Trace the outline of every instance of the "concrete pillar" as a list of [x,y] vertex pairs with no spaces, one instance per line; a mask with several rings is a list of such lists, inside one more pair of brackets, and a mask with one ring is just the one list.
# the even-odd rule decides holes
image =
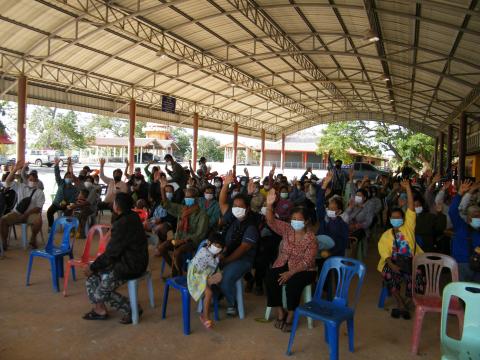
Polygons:
[[198,128],[199,118],[198,113],[194,113],[193,120],[193,140],[192,157],[193,169],[195,172],[197,167],[198,147]]
[[237,163],[238,143],[238,124],[236,121],[234,124],[234,129],[233,148],[233,165],[235,165],[235,167]]
[[307,152],[303,152],[303,167],[306,168],[307,166],[308,155]]
[[135,155],[135,136],[136,114],[136,101],[133,99],[130,100],[129,115],[129,140],[128,149],[129,169],[129,173],[132,174],[134,169]]
[[453,126],[451,123],[448,127],[447,140],[447,144],[446,167],[447,171],[450,171],[453,157]]
[[282,172],[283,172],[285,165],[285,135],[286,134],[282,133],[281,154],[281,166]]
[[261,132],[261,149],[260,160],[260,164],[261,170],[260,168],[261,174],[261,180],[263,181],[264,176],[264,172],[265,154],[265,129],[262,129]]
[[458,151],[458,167],[457,172],[459,181],[463,181],[466,175],[465,168],[466,148],[467,126],[467,117],[466,113],[462,113],[460,117],[459,137],[458,146],[459,146]]
[[140,147],[139,162],[141,165],[143,161],[143,147]]
[[439,166],[439,174],[443,176],[445,172],[444,169],[444,134],[442,131],[439,136],[439,156],[438,160]]
[[18,89],[17,93],[18,95],[18,104],[17,127],[17,151],[16,158],[17,162],[25,160],[26,134],[26,117],[27,95],[27,79],[25,75],[21,75],[18,80]]

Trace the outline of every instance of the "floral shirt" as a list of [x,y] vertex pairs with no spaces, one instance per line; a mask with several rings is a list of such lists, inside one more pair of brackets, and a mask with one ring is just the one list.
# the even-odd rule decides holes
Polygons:
[[279,247],[279,254],[273,265],[273,268],[281,267],[288,263],[288,267],[290,271],[298,272],[305,271],[316,271],[316,266],[315,261],[318,250],[318,244],[315,236],[312,231],[307,231],[303,238],[304,239],[295,239],[295,232],[289,223],[276,219],[273,221],[268,223],[268,225],[273,231],[282,236],[282,240]]
[[397,232],[395,235],[395,240],[393,241],[392,250],[392,257],[394,260],[397,256],[401,256],[412,257],[411,250],[409,245],[408,242],[405,237],[401,232]]

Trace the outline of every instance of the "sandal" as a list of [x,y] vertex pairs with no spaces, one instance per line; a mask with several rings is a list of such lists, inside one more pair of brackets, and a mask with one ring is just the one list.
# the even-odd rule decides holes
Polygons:
[[410,312],[407,310],[403,310],[402,312],[401,310],[401,315],[403,319],[408,320],[412,319],[411,318]]
[[82,318],[86,320],[105,320],[108,318],[108,314],[99,314],[97,313],[93,310],[91,310],[91,311],[85,314]]
[[282,330],[282,332],[286,333],[290,333],[292,330],[292,323],[290,323],[284,322],[284,324],[281,330]]
[[279,319],[277,318],[274,322],[274,327],[281,330],[284,327],[285,321],[284,319]]
[[[125,325],[130,324],[132,324],[132,314],[131,312],[127,314],[126,314],[121,318],[120,323]],[[140,306],[138,309],[138,313],[139,319],[143,314],[143,310]]]
[[203,315],[200,315],[199,318],[202,323],[203,326],[208,330],[212,329],[213,325],[213,322],[214,321],[205,319]]
[[400,318],[400,317],[402,314],[402,310],[398,309],[399,308],[395,308],[391,310],[391,317],[396,319]]

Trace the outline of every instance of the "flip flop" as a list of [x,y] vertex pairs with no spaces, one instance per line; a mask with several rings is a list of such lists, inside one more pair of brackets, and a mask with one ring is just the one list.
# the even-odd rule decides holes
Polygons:
[[282,332],[286,333],[290,333],[292,329],[292,323],[290,323],[284,322],[284,324],[281,330],[282,330]]
[[211,330],[213,326],[213,321],[211,320],[207,320],[202,316],[204,315],[200,315],[199,318],[202,323],[202,324],[207,330]]
[[85,314],[82,318],[86,320],[105,320],[108,318],[108,314],[104,314],[102,315],[97,313],[93,310],[91,310],[91,311]]
[[274,327],[281,330],[284,327],[285,321],[284,319],[279,319],[277,318],[274,322]]
[[411,318],[410,312],[407,310],[403,310],[402,312],[401,310],[401,315],[403,319],[408,320],[412,319]]
[[392,318],[396,318],[396,319],[400,318],[401,315],[402,317],[402,310],[398,309],[399,308],[395,308],[391,310],[391,316]]

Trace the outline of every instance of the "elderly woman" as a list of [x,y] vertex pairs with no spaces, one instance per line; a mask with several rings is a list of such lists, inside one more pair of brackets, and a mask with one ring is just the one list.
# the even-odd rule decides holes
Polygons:
[[391,316],[395,318],[403,317],[405,320],[410,319],[410,314],[405,300],[400,293],[402,283],[404,283],[406,288],[406,297],[411,297],[412,291],[412,258],[416,255],[423,252],[419,245],[415,242],[415,234],[416,216],[413,195],[409,180],[403,180],[401,184],[406,191],[407,195],[407,209],[405,215],[402,209],[398,208],[392,209],[391,213],[390,222],[393,227],[383,233],[378,243],[378,250],[381,258],[377,268],[382,273],[384,280],[384,284],[397,302],[397,308],[392,309]]
[[[314,233],[307,228],[308,222],[308,218],[304,209],[299,207],[292,210],[290,223],[284,222],[275,218],[272,207],[275,202],[276,198],[275,190],[272,189],[268,194],[266,201],[267,205],[267,212],[266,217],[268,226],[275,232],[283,237],[280,244],[278,257],[266,277],[267,301],[268,307],[273,307],[277,309],[277,318],[274,324],[276,328],[280,329],[284,332],[290,332],[295,308],[298,307],[303,289],[308,285],[315,281],[316,267],[315,261],[318,250],[318,245]],[[287,304],[287,311],[282,307],[282,286],[285,285]]]

